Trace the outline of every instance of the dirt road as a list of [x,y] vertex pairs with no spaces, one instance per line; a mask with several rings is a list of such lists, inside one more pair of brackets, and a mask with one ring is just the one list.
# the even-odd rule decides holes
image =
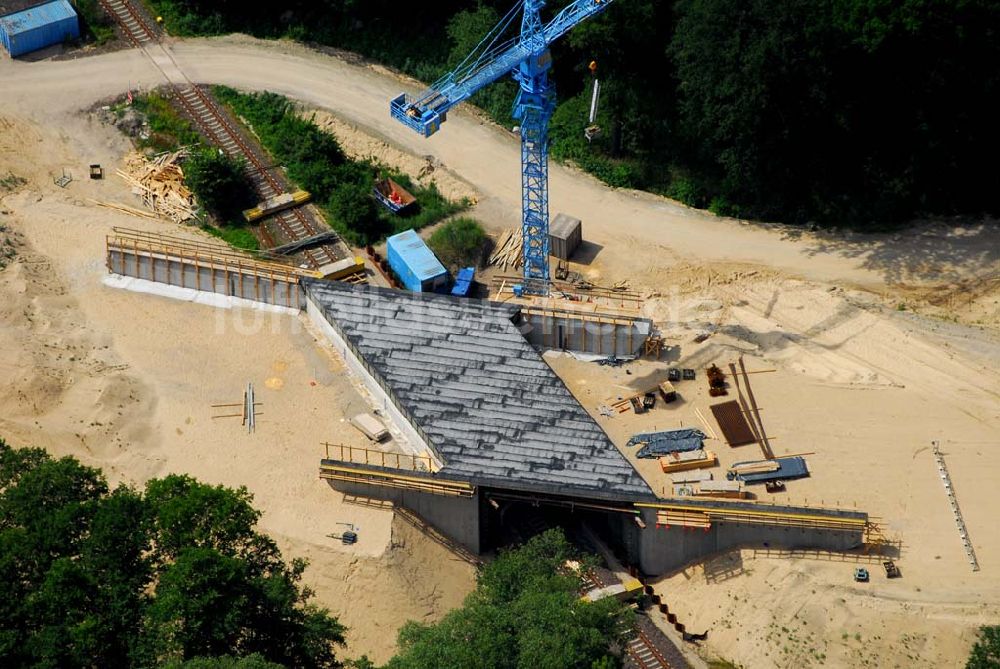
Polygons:
[[[802,278],[876,288],[885,284],[951,281],[994,273],[1000,268],[1000,230],[995,226],[929,226],[920,233],[895,236],[818,235],[776,226],[752,225],[690,209],[666,199],[642,193],[610,189],[573,169],[553,164],[551,171],[551,209],[574,213],[585,220],[585,237],[598,248],[596,274],[626,267],[633,278],[647,269],[697,258],[705,262],[729,261],[765,265]],[[516,224],[520,208],[517,138],[465,111],[451,114],[443,131],[425,140],[388,117],[388,100],[401,89],[416,90],[382,68],[350,63],[289,42],[266,42],[239,36],[168,43],[165,48],[192,80],[276,91],[330,111],[418,155],[431,154],[470,183],[482,194],[477,213],[494,227]],[[108,95],[123,93],[128,85],[150,87],[163,83],[162,75],[140,51],[130,50],[76,60],[34,63],[0,62],[5,103],[40,120],[53,119]]]

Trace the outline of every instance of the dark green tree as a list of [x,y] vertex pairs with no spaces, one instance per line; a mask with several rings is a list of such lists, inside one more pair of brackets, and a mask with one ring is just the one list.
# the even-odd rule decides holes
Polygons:
[[403,627],[399,636],[400,653],[389,662],[386,669],[430,669],[443,666],[491,669],[521,668],[564,669],[618,666],[619,661],[610,651],[612,644],[621,640],[630,625],[630,610],[612,598],[593,603],[580,600],[581,579],[564,564],[574,553],[559,530],[551,530],[534,538],[522,547],[503,553],[480,573],[476,589],[460,609],[450,612],[438,624],[426,625],[412,622]]
[[308,604],[311,593],[300,585],[305,561],[284,562],[274,542],[254,529],[259,515],[247,490],[204,485],[185,475],[150,481],[145,496],[124,486],[109,492],[101,473],[70,458],[54,460],[39,449],[11,449],[0,440],[0,593],[0,666],[104,667],[151,666],[221,657],[217,666],[262,669],[277,665],[300,667],[338,667],[333,647],[343,643],[343,628],[328,612]]
[[1000,626],[985,626],[980,629],[978,638],[966,663],[966,669],[1000,669]]
[[351,179],[343,181],[338,185],[331,195],[327,205],[333,220],[345,236],[359,245],[374,243],[381,237],[384,231],[384,225],[378,215],[372,193],[371,178],[367,183]]
[[255,204],[255,196],[245,171],[243,161],[231,157],[215,149],[205,149],[194,154],[184,164],[185,182],[203,207],[216,218],[220,225],[239,225],[243,223],[242,211]]

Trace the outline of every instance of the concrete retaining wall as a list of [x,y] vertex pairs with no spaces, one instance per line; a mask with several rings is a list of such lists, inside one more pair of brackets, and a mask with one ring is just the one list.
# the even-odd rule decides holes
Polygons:
[[741,547],[760,547],[841,551],[859,547],[863,542],[863,530],[835,530],[720,522],[714,523],[708,530],[675,526],[668,529],[656,528],[656,510],[647,508],[642,510],[642,518],[647,527],[641,530],[631,519],[621,525],[618,537],[628,554],[629,560],[648,575],[659,575],[672,571],[706,556]]
[[299,277],[295,275],[268,271],[266,265],[257,266],[253,263],[207,263],[192,257],[175,256],[108,245],[106,260],[109,271],[115,274],[165,284],[170,286],[207,292],[279,306],[297,309],[305,309],[305,293],[299,284]]
[[449,538],[476,554],[480,554],[484,547],[481,531],[481,519],[480,498],[478,492],[471,497],[453,497],[343,481],[329,481],[331,487],[346,494],[390,501],[394,504],[413,511]]
[[[310,320],[320,329],[343,359],[351,373],[360,379],[382,413],[388,416],[397,430],[403,435],[411,455],[427,455],[437,460],[435,453],[413,426],[412,422],[404,417],[386,390],[378,381],[339,333],[324,316],[320,307],[310,298],[306,297],[305,308]],[[442,465],[439,460],[436,465]]]
[[539,310],[524,308],[521,313],[519,327],[526,338],[535,348],[563,350],[607,356],[627,357],[642,354],[644,343],[651,332],[652,322],[646,319],[567,312],[556,310]]

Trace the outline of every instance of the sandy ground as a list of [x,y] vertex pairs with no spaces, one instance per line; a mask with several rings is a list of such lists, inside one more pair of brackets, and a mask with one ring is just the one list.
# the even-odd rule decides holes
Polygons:
[[[956,664],[967,650],[973,626],[992,616],[1000,596],[996,495],[989,474],[996,471],[1000,429],[999,276],[1000,230],[983,222],[929,222],[900,235],[817,234],[718,218],[654,196],[609,189],[569,168],[552,166],[552,209],[582,215],[589,253],[575,269],[600,282],[627,279],[649,298],[645,308],[674,346],[663,360],[612,370],[560,358],[551,361],[590,412],[618,386],[639,387],[661,375],[668,361],[696,368],[745,352],[752,367],[779,370],[753,379],[777,453],[809,451],[813,478],[789,487],[788,501],[859,506],[877,515],[904,541],[903,580],[888,583],[879,578],[865,590],[850,583],[850,565],[743,556],[727,581],[690,569],[663,581],[672,606],[693,629],[714,629],[704,651],[751,666],[791,666],[806,662],[806,641],[782,641],[788,653],[768,647],[796,615],[809,615],[811,652],[826,653],[828,665],[914,666],[898,648],[905,646],[926,664]],[[265,514],[262,523],[288,553],[312,559],[307,581],[350,628],[351,653],[388,658],[398,626],[408,618],[431,620],[459,603],[472,584],[471,569],[380,510],[347,505],[314,476],[320,442],[359,439],[340,419],[365,405],[354,386],[300,318],[204,307],[110,289],[103,285],[103,236],[114,225],[178,232],[171,227],[93,207],[85,198],[130,202],[120,183],[82,181],[88,162],[114,166],[126,149],[123,140],[79,111],[130,86],[161,85],[161,73],[136,50],[70,61],[27,63],[0,61],[0,179],[10,171],[29,180],[13,193],[0,192],[0,215],[19,247],[19,260],[0,273],[0,371],[0,432],[16,444],[37,444],[105,467],[113,479],[135,483],[169,472],[189,472],[206,481],[248,486]],[[495,231],[517,223],[520,204],[516,138],[464,112],[451,114],[445,129],[427,141],[389,120],[386,100],[410,85],[378,68],[349,63],[287,43],[263,43],[236,37],[173,43],[165,49],[195,81],[274,90],[332,114],[321,119],[348,147],[411,171],[431,158],[437,177],[478,198],[474,213]],[[685,402],[641,416],[597,417],[616,442],[645,427],[694,423],[693,405],[708,415],[703,377],[679,386]],[[983,571],[969,571],[928,449],[932,438],[941,442]],[[210,404],[238,400],[245,382],[254,380],[264,404],[257,434],[247,436],[232,419],[213,419]],[[351,549],[325,537],[342,521],[361,526],[361,542]],[[51,184],[64,167],[78,179],[64,191]],[[699,347],[690,338],[708,326],[719,332]],[[747,453],[715,445],[724,462]],[[658,473],[640,465],[653,482]]]
[[[1000,620],[1000,535],[994,527],[998,500],[991,477],[1000,465],[1000,341],[996,334],[887,309],[876,296],[858,291],[833,290],[807,281],[744,273],[742,281],[649,300],[645,309],[660,322],[670,347],[659,361],[644,360],[619,368],[600,367],[559,353],[545,356],[585,407],[629,457],[658,494],[671,495],[671,482],[654,460],[635,460],[635,449],[622,446],[634,432],[692,426],[705,429],[694,409],[699,408],[717,434],[722,434],[707,408],[718,400],[709,397],[703,369],[714,361],[725,367],[742,353],[750,370],[775,370],[750,377],[775,454],[806,453],[812,477],[788,483],[788,492],[774,496],[751,487],[761,501],[862,509],[877,517],[889,537],[902,541],[902,580],[887,581],[879,564],[869,565],[874,579],[868,586],[851,582],[853,563],[778,559],[737,553],[719,557],[706,570],[696,564],[656,586],[689,629],[712,631],[703,653],[753,667],[818,665],[823,657],[828,666],[952,666],[965,655],[979,625]],[[629,411],[609,418],[597,410],[604,399],[650,389],[665,378],[668,366],[697,368],[698,380],[675,382],[681,400],[638,416]],[[931,451],[932,439],[941,443],[981,570],[971,571]],[[731,463],[761,458],[757,445],[734,448],[711,438],[705,446],[719,456],[718,479]],[[717,333],[701,345],[692,342],[695,333],[718,325]]]
[[[0,116],[0,173],[14,172],[29,183],[2,198],[3,224],[11,229],[18,257],[0,276],[0,365],[5,381],[0,388],[0,433],[13,444],[42,446],[57,455],[72,454],[86,463],[103,467],[111,480],[134,485],[170,473],[188,473],[208,482],[249,488],[263,513],[261,528],[276,537],[288,557],[303,556],[312,561],[305,578],[321,604],[333,610],[348,627],[349,654],[367,653],[379,661],[390,657],[399,625],[409,619],[430,620],[459,604],[472,583],[472,569],[405,525],[394,528],[390,511],[342,504],[341,497],[316,476],[322,441],[364,446],[367,441],[343,419],[369,407],[333,352],[317,339],[304,318],[243,309],[225,310],[110,288],[104,285],[103,239],[114,225],[178,234],[184,229],[89,206],[85,198],[135,203],[121,182],[113,178],[100,182],[76,180],[64,191],[52,185],[51,176],[63,164],[77,165],[94,157],[110,167],[127,148],[112,130],[70,118],[67,127],[91,143],[84,155],[75,154],[57,134]],[[210,405],[240,401],[246,382],[253,381],[261,406],[255,434],[247,434],[237,418],[212,419],[213,415],[233,413]],[[338,523],[353,523],[359,531],[359,543],[349,548],[325,535],[347,529]]]

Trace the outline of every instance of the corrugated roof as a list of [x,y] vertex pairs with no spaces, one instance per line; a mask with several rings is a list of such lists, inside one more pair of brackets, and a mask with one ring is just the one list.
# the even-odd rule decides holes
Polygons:
[[550,236],[560,239],[568,239],[573,233],[577,227],[581,225],[580,219],[575,218],[563,213],[559,213],[550,221],[549,232]]
[[408,230],[392,236],[387,239],[387,245],[393,247],[399,255],[420,281],[430,279],[446,272],[445,268],[421,238],[412,230]]
[[311,280],[304,280],[305,289],[327,319],[367,363],[368,369],[386,385],[397,407],[426,438],[444,462],[440,475],[504,488],[611,499],[654,497],[649,487],[510,320],[517,312],[516,307],[492,302]]
[[0,0],[0,17],[32,7],[43,4],[45,0]]
[[44,26],[71,18],[75,18],[77,14],[67,0],[53,0],[53,1],[9,14],[0,17],[0,23],[9,35],[26,32]]

